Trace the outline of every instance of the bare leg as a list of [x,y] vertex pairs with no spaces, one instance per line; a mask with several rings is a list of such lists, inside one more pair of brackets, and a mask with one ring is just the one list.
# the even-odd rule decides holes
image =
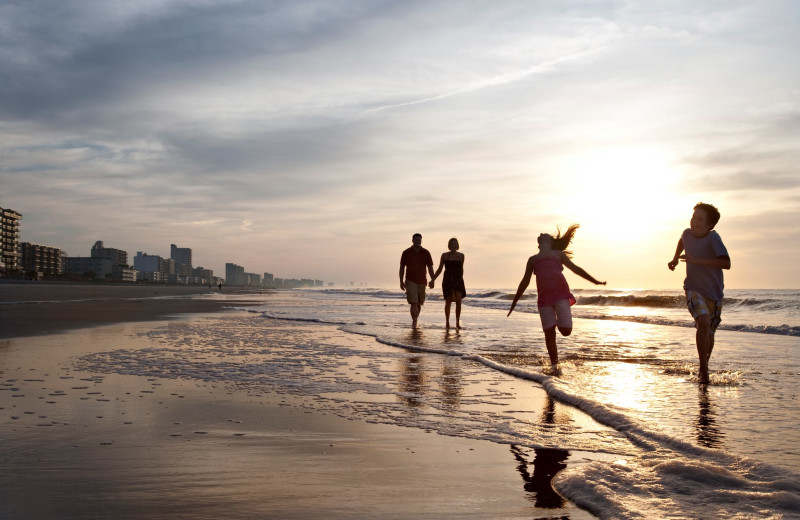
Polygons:
[[570,336],[572,331],[572,328],[570,327],[558,327],[558,329],[562,335],[563,336]]
[[709,373],[708,362],[710,358],[711,350],[711,338],[713,337],[711,333],[709,318],[707,315],[702,315],[696,319],[696,342],[699,360],[699,382],[702,384],[709,384]]
[[707,363],[711,362],[710,361],[710,358],[714,347],[715,341],[715,332],[712,328],[709,331],[709,346],[708,350]]
[[421,308],[420,304],[411,304],[410,307],[410,312],[412,319],[412,326],[416,327],[417,323],[417,320],[420,313]]
[[448,297],[445,301],[445,306],[446,328],[450,330],[450,321],[449,323],[450,315],[450,311],[452,300]]
[[558,363],[558,354],[556,340],[556,327],[554,326],[544,330],[546,345],[547,350],[551,361],[551,365],[556,366]]
[[454,298],[455,303],[456,319],[456,328],[459,329],[461,328],[460,322],[461,306],[461,302],[462,298],[461,293],[455,291],[454,295],[455,299]]

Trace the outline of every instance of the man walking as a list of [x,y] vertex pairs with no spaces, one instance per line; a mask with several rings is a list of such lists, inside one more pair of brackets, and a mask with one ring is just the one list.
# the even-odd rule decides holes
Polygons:
[[[412,246],[402,252],[399,273],[401,290],[406,291],[407,301],[410,305],[410,311],[413,327],[417,327],[417,320],[425,300],[425,291],[427,283],[425,267],[433,280],[433,261],[429,251],[421,247],[422,235],[416,232],[412,238]],[[430,288],[433,288],[434,283],[431,279]]]

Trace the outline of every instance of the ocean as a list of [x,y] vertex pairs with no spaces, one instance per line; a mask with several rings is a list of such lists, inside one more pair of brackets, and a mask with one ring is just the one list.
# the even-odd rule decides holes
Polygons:
[[[510,446],[510,463],[519,464],[524,479],[555,475],[553,497],[543,488],[530,487],[539,507],[558,506],[562,496],[591,514],[604,518],[800,518],[800,290],[727,290],[711,363],[711,385],[698,385],[693,323],[679,291],[613,290],[575,290],[573,335],[559,338],[560,373],[551,372],[532,291],[524,296],[511,316],[506,317],[514,289],[472,290],[462,306],[462,330],[446,329],[441,295],[430,290],[416,329],[412,329],[407,303],[400,290],[351,288],[265,292],[251,295],[259,304],[208,326],[168,327],[150,333],[159,347],[136,353],[117,351],[88,355],[77,362],[82,369],[155,377],[190,378],[221,384],[256,395],[267,393],[310,396],[307,406],[354,420],[400,425],[445,435],[485,440]],[[374,339],[375,349],[359,349],[322,332],[330,329]],[[542,389],[548,395],[542,405],[531,396]]]

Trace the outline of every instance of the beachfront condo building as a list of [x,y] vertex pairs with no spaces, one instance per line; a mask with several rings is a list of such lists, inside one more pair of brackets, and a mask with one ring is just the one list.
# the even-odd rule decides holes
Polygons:
[[246,286],[246,279],[244,269],[244,267],[237,265],[233,263],[226,263],[226,285],[233,286]]
[[60,248],[30,243],[26,242],[22,242],[19,247],[22,270],[26,273],[35,273],[36,278],[47,276],[59,276],[62,272],[62,253]]
[[91,258],[103,258],[111,260],[113,265],[124,267],[128,267],[128,253],[124,250],[113,248],[106,248],[103,241],[96,241],[91,250]]
[[200,267],[194,268],[191,273],[193,279],[193,283],[200,284],[214,284],[214,279],[213,270],[205,268],[201,266]]
[[22,220],[22,215],[14,210],[4,208],[0,208],[0,273],[9,273],[18,271],[20,268],[20,254],[18,245],[20,221]]
[[167,282],[170,274],[174,274],[174,261],[170,259],[165,259],[156,255],[150,255],[146,253],[137,252],[134,262],[134,267],[139,273],[139,279],[147,281],[160,283]]
[[175,244],[171,244],[171,251],[170,258],[176,262],[176,274],[183,277],[187,277],[191,276],[192,270],[192,248],[178,248]]
[[85,276],[89,276],[95,279],[102,280],[113,277],[113,264],[111,260],[103,258],[81,257],[65,257],[63,260],[63,272]]

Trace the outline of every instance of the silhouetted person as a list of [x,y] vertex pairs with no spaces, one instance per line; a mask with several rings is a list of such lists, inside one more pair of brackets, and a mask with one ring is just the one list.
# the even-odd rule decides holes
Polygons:
[[443,296],[445,300],[445,306],[446,328],[450,330],[450,314],[451,304],[455,301],[456,327],[457,330],[461,328],[460,322],[461,306],[461,301],[466,295],[466,291],[463,276],[463,268],[465,257],[463,253],[458,252],[459,246],[459,241],[455,238],[451,238],[448,243],[448,252],[442,254],[438,268],[432,278],[431,283],[433,284],[444,268],[444,274],[442,282],[442,286]]
[[[402,252],[399,273],[401,290],[406,291],[407,301],[410,305],[410,312],[412,319],[412,326],[416,327],[418,317],[425,300],[425,291],[427,282],[425,268],[433,279],[433,262],[429,251],[421,247],[422,235],[416,232],[412,237],[412,246]],[[430,288],[433,288],[433,281],[430,281]]]

